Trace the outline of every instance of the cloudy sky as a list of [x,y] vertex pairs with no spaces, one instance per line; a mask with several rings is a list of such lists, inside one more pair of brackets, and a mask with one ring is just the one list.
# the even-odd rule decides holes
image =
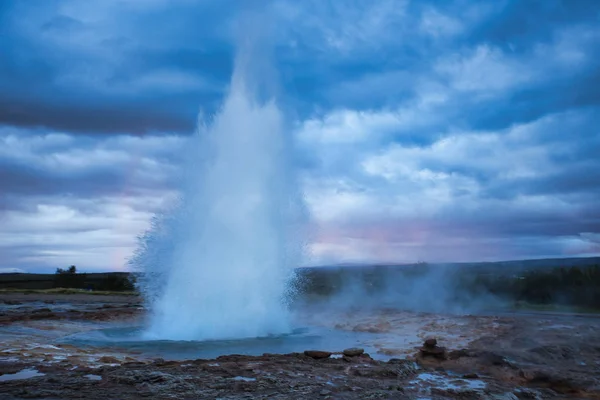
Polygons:
[[[277,88],[278,98],[298,145],[298,165],[313,227],[312,263],[379,261],[471,261],[600,255],[600,4],[595,0],[470,1],[348,0],[261,1],[272,65],[267,77]],[[82,270],[122,270],[153,214],[175,197],[182,149],[195,127],[198,112],[214,114],[227,91],[239,35],[244,32],[242,0],[19,0],[0,2],[0,267],[42,272],[75,263]]]

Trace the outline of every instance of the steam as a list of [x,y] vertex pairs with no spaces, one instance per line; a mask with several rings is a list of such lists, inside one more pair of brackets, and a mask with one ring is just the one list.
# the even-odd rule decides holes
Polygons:
[[244,47],[237,60],[229,91],[222,107],[212,121],[200,119],[198,131],[189,142],[184,164],[185,174],[180,182],[182,198],[173,209],[155,217],[150,230],[143,236],[138,250],[131,263],[140,273],[138,284],[150,310],[146,336],[155,339],[191,340],[257,337],[288,332],[290,328],[290,317],[286,302],[287,292],[303,248],[299,232],[305,211],[292,164],[290,135],[286,135],[283,115],[273,99],[263,101],[265,88],[247,76],[257,68],[251,61],[252,48]]
[[477,284],[478,274],[475,269],[470,270],[456,265],[429,265],[423,264],[396,266],[366,266],[322,267],[303,270],[301,276],[303,296],[297,298],[296,306],[324,309],[373,309],[390,308],[418,312],[449,313],[455,314],[476,313],[506,306],[506,301],[498,296],[488,291],[487,287]]

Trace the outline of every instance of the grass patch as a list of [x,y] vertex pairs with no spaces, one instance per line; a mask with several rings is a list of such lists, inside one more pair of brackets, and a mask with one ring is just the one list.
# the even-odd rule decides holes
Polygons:
[[40,289],[27,289],[10,288],[6,289],[0,289],[0,294],[18,293],[19,294],[74,294],[97,295],[127,296],[134,296],[140,294],[134,291],[98,291],[82,289],[66,288]]

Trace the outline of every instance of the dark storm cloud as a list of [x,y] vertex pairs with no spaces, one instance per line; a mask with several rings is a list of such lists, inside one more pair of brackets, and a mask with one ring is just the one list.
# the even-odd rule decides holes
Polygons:
[[600,54],[594,54],[595,63],[586,71],[571,77],[560,79],[554,79],[542,85],[520,88],[500,99],[484,102],[468,102],[469,109],[473,116],[469,122],[472,127],[478,129],[501,129],[513,123],[524,123],[540,118],[547,114],[573,109],[583,108],[600,104],[600,60]]
[[[86,133],[115,133],[126,132],[134,134],[169,131],[185,133],[191,133],[195,126],[195,114],[198,108],[191,106],[192,101],[202,101],[202,95],[192,99],[173,98],[167,96],[163,99],[168,105],[161,103],[147,104],[143,102],[134,103],[118,100],[105,99],[99,104],[89,101],[83,104],[72,99],[67,99],[57,103],[41,98],[18,99],[13,96],[6,98],[0,94],[0,120],[3,124],[26,127],[49,127],[53,129]],[[61,101],[55,97],[54,101]]]
[[0,193],[0,209],[9,210],[21,210],[44,199],[56,199],[67,203],[72,199],[90,199],[114,196],[145,196],[173,190],[179,165],[177,155],[181,150],[182,143],[180,138],[165,136],[147,136],[142,144],[135,137],[122,135],[101,139],[80,135],[75,136],[61,135],[35,134],[20,130],[0,133],[0,179],[2,191]]
[[80,13],[81,4],[57,1],[41,2],[32,1],[26,3],[12,2],[4,4],[2,12],[3,34],[0,43],[3,58],[0,62],[0,124],[94,133],[143,133],[161,131],[189,133],[193,130],[199,106],[214,112],[231,68],[232,48],[227,39],[226,10],[212,2],[205,2],[201,8],[185,2],[172,6],[166,4],[151,10],[137,9],[132,2],[119,14],[118,2],[110,1],[90,6],[90,10],[107,8],[113,16],[91,22],[60,14],[69,4],[73,14]]
[[79,197],[86,197],[110,194],[112,192],[123,190],[125,182],[124,170],[115,165],[100,165],[89,171],[75,171],[63,172],[59,170],[48,169],[43,166],[16,164],[7,163],[6,160],[0,160],[0,179],[2,183],[3,195],[9,194],[18,195],[51,195],[59,193],[63,195],[72,194],[75,190]]
[[594,0],[549,0],[525,2],[516,0],[498,1],[495,5],[487,5],[498,10],[493,13],[493,18],[486,19],[475,28],[472,36],[473,40],[481,40],[493,42],[501,46],[510,45],[519,50],[530,49],[532,45],[551,41],[556,32],[556,28],[571,24],[590,23],[595,24],[598,20],[598,3]]
[[[76,2],[58,1],[5,2],[3,8],[2,61],[0,65],[0,123],[8,125],[35,126],[78,132],[146,133],[156,131],[191,132],[199,106],[209,114],[215,111],[231,72],[234,48],[232,44],[237,2],[152,2],[145,8],[130,2],[120,3],[111,0],[89,6],[87,14]],[[275,10],[295,10],[275,17],[278,24],[275,57],[289,103],[304,116],[330,107],[373,108],[388,107],[409,100],[415,91],[414,84],[426,76],[438,56],[481,44],[496,46],[517,56],[526,56],[542,43],[552,43],[561,28],[592,25],[598,21],[598,5],[592,1],[552,1],[542,2],[505,1],[487,5],[461,1],[405,3],[401,1],[386,3],[355,2],[345,9],[313,2],[303,7],[290,2],[270,2],[280,7]],[[502,128],[515,119],[527,121],[564,107],[597,102],[597,92],[584,83],[598,76],[596,63],[585,72],[562,80],[560,75],[533,85],[525,84],[498,100],[470,103],[465,99],[465,107],[478,104],[482,110],[471,117],[460,114],[454,116],[480,128]],[[421,25],[429,12],[451,19],[452,26],[434,37]],[[159,84],[153,74],[166,71],[185,73],[186,79],[172,85],[173,75],[163,75]],[[570,89],[565,99],[555,88],[556,84]],[[530,68],[540,68],[544,65],[532,64]],[[439,24],[451,24],[442,19]]]
[[[548,114],[568,109],[600,104],[599,76],[600,66],[600,39],[597,27],[600,22],[600,5],[593,1],[551,1],[545,2],[504,1],[491,3],[460,1],[436,2],[411,2],[409,8],[410,15],[383,51],[374,46],[373,51],[363,50],[340,60],[327,59],[320,64],[321,70],[311,76],[327,76],[326,82],[318,81],[319,92],[316,98],[322,105],[339,107],[376,109],[383,107],[393,107],[411,100],[419,88],[414,84],[428,80],[451,84],[446,78],[436,76],[436,66],[455,62],[457,69],[469,63],[469,50],[479,46],[496,51],[509,65],[511,77],[499,76],[497,71],[482,63],[476,71],[490,81],[487,87],[480,90],[494,89],[494,81],[509,79],[519,83],[503,89],[482,98],[469,91],[455,98],[450,109],[441,109],[447,118],[463,126],[478,129],[502,129],[512,124],[529,122]],[[445,12],[461,28],[432,38],[420,26],[428,10],[433,8],[438,12]],[[446,57],[461,55],[462,59],[456,60]],[[581,59],[567,59],[570,55]],[[529,77],[519,80],[519,76]]]
[[[600,150],[600,4],[593,0],[504,1],[486,2],[459,0],[446,1],[362,0],[343,2],[276,0],[251,4],[234,1],[103,0],[95,3],[76,0],[0,1],[0,227],[0,263],[30,267],[82,257],[93,264],[103,251],[96,250],[118,239],[125,258],[150,216],[175,189],[183,137],[193,133],[199,109],[208,116],[217,111],[232,73],[237,40],[256,34],[240,25],[240,15],[255,5],[272,27],[273,69],[259,69],[257,76],[277,89],[280,103],[300,140],[297,162],[303,173],[308,202],[324,237],[316,244],[323,259],[376,257],[383,252],[402,261],[430,260],[432,254],[442,261],[588,253],[599,231]],[[66,240],[77,231],[77,244]]]

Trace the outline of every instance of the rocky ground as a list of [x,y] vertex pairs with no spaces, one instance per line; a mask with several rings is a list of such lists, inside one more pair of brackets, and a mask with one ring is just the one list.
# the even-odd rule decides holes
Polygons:
[[131,318],[140,314],[141,309],[141,299],[136,296],[119,296],[72,294],[26,294],[10,293],[0,293],[0,324],[22,323],[26,321],[43,320],[94,320],[98,321],[107,320]]
[[312,310],[304,316],[307,320],[340,330],[373,334],[373,340],[367,345],[377,350],[370,355],[356,349],[309,349],[301,353],[252,356],[227,355],[211,360],[196,359],[171,361],[113,349],[76,346],[58,343],[55,339],[68,332],[91,329],[101,324],[138,318],[143,312],[137,298],[130,296],[91,296],[79,295],[0,295],[0,399],[131,399],[146,398],[169,399],[314,399],[519,399],[600,398],[600,317],[544,314],[479,316],[457,316],[410,313],[394,310],[357,310],[322,315]]

